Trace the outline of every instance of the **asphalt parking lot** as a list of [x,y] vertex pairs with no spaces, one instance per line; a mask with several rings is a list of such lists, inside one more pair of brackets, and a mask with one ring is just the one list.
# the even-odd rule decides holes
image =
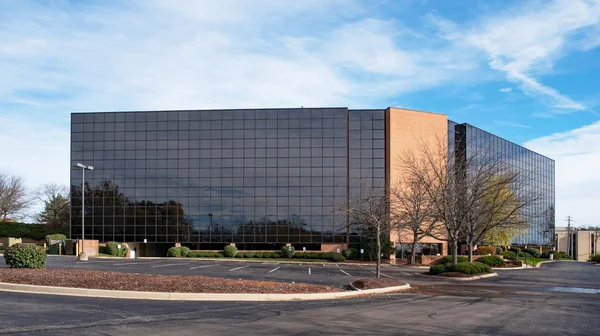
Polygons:
[[[227,260],[223,259],[209,260],[180,258],[164,259],[102,259],[98,258],[83,262],[69,256],[50,256],[47,263],[48,269],[82,269],[147,274],[186,275],[197,275],[236,279],[307,283],[340,287],[360,278],[371,277],[375,276],[375,265],[366,265],[306,262],[290,263],[283,261],[246,261],[238,259]],[[398,279],[410,283],[436,281],[417,277],[417,273],[427,271],[423,269],[403,268],[387,265],[382,265],[382,277]]]
[[[190,302],[126,300],[27,294],[3,292],[0,313],[0,334],[21,335],[197,335],[418,335],[596,335],[600,329],[600,321],[597,313],[600,309],[600,266],[575,262],[555,262],[535,269],[505,271],[496,277],[477,281],[423,285],[411,292],[328,301],[270,302],[261,303],[241,302]],[[168,266],[170,260],[141,260],[127,267],[144,269],[149,268],[155,272],[173,271],[189,272],[191,267],[209,265],[210,261],[183,261],[186,265]],[[95,260],[81,266],[73,260],[64,264],[81,267],[102,267],[117,269],[119,260]],[[232,271],[269,271],[280,265],[260,264]],[[332,268],[333,274],[347,266],[320,266]],[[53,267],[60,265],[57,258],[51,258],[50,263]],[[227,263],[224,272],[234,269],[234,263]],[[289,268],[303,270],[304,265],[294,265]],[[384,274],[397,274],[390,270],[384,269]],[[281,268],[271,274],[286,270]]]

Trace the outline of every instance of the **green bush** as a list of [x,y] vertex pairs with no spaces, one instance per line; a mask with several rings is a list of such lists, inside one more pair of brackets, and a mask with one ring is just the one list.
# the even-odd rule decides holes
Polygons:
[[238,252],[235,254],[235,258],[244,258],[246,254],[246,252]]
[[[447,255],[442,258],[441,261],[442,264],[452,263],[452,257],[451,255]],[[468,258],[463,256],[457,256],[457,262],[460,263],[468,262]]]
[[485,257],[481,257],[476,261],[485,264],[492,267],[505,267],[506,265],[505,261],[501,258],[497,256],[483,256]]
[[257,258],[262,258],[264,257],[264,253],[262,252],[255,252],[255,253],[254,257]]
[[594,254],[590,255],[589,261],[593,262],[600,263],[600,254]]
[[280,258],[281,256],[281,254],[277,252],[270,252],[270,258]]
[[498,255],[502,255],[503,253],[503,248],[498,246],[497,248],[496,246],[496,254]]
[[50,245],[50,241],[55,240],[59,240],[66,241],[66,235],[62,234],[49,234],[51,235],[46,235],[45,238],[46,244]]
[[[112,256],[120,257],[124,257],[127,255],[128,249],[126,246],[114,241],[110,241],[108,242],[107,242],[105,247],[106,253]],[[121,245],[121,248],[119,248],[119,245]]]
[[345,249],[342,251],[342,255],[346,258],[344,259],[353,259],[359,256],[359,250],[355,248],[351,248],[347,249]]
[[224,249],[224,256],[226,257],[230,257],[230,258],[235,256],[237,252],[237,247],[232,245],[226,245]]
[[480,272],[476,274],[483,273],[489,273],[491,272],[491,268],[489,265],[482,263],[478,261],[475,261],[470,264]]
[[0,237],[30,238],[36,240],[41,240],[45,239],[45,236],[53,234],[62,234],[68,236],[69,234],[69,229],[64,229],[48,228],[42,224],[33,224],[10,222],[0,222]]
[[292,246],[283,246],[281,249],[281,256],[284,258],[292,258],[295,252],[295,248]]
[[515,251],[508,250],[503,252],[503,257],[508,260],[517,260],[517,253],[513,252]]
[[572,257],[568,254],[565,252],[561,251],[557,252],[555,250],[554,255],[554,259],[563,259],[572,260]]
[[191,258],[195,258],[199,257],[199,252],[197,251],[189,251],[186,256],[186,257]]
[[245,258],[253,258],[255,257],[255,253],[253,252],[246,252],[245,254]]
[[211,257],[216,258],[223,258],[224,256],[225,255],[219,252],[213,252],[213,256]]
[[[446,267],[447,271],[458,272],[470,275],[474,275],[489,272],[492,270],[488,265],[478,262],[467,262],[465,263],[459,263],[450,267]],[[452,269],[448,271],[448,268]]]
[[180,257],[182,256],[181,252],[181,248],[179,247],[170,247],[167,252],[167,256],[170,257]]
[[488,254],[492,255],[496,253],[496,247],[494,246],[479,246],[476,251],[478,255],[488,255]]
[[47,256],[44,252],[43,248],[34,244],[25,244],[17,243],[7,248],[4,253],[5,264],[12,268],[44,268],[47,260]]
[[521,251],[522,250],[518,247],[512,247],[508,250],[514,252],[517,254],[519,254]]
[[189,255],[190,249],[188,247],[182,246],[180,248],[180,252],[182,257],[187,257],[188,253]]
[[329,260],[333,261],[334,262],[342,262],[346,260],[346,259],[343,255],[335,253],[332,255],[331,255]]
[[540,251],[538,249],[532,248],[526,248],[528,249],[524,249],[524,253],[525,252],[531,255],[535,258],[539,258],[541,255]]
[[530,254],[526,252],[520,252],[519,255],[520,258],[524,258],[529,259],[534,258],[533,255]]
[[446,272],[446,267],[444,264],[440,264],[438,265],[432,265],[429,270],[432,275],[435,275],[440,274]]

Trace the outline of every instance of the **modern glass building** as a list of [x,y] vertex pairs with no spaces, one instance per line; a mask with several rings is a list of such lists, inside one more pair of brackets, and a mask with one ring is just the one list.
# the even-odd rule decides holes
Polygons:
[[[378,110],[352,110],[344,108],[315,108],[73,113],[71,129],[71,164],[72,238],[81,238],[81,200],[82,170],[74,166],[77,162],[94,166],[94,171],[85,171],[85,239],[151,244],[158,255],[176,242],[194,249],[221,250],[226,243],[236,243],[239,249],[258,250],[278,249],[287,243],[300,244],[310,250],[327,250],[359,243],[362,238],[360,233],[348,226],[348,219],[332,210],[360,191],[360,179],[370,179],[380,186],[394,180],[393,159],[398,151],[415,146],[407,135],[430,134],[434,130],[450,136],[449,123],[445,115],[391,108]],[[532,182],[547,189],[554,204],[553,161],[496,137],[500,147],[526,154],[523,165],[537,165],[544,180]],[[552,164],[552,171],[541,166]]]

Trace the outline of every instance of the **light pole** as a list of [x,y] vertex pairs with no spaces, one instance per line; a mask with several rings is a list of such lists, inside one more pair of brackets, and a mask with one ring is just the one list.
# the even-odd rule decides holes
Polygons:
[[85,203],[84,204],[85,194],[85,170],[94,170],[94,166],[85,165],[81,163],[76,163],[75,167],[82,168],[82,189],[81,198],[82,206],[81,215],[82,213],[81,223],[82,227],[81,250],[79,254],[78,259],[82,261],[87,261],[88,257],[84,250],[84,242],[85,244],[84,233]]

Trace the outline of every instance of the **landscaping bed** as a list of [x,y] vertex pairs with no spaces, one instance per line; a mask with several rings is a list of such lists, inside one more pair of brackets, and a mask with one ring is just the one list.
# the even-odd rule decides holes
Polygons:
[[161,292],[196,293],[241,293],[286,294],[339,292],[341,289],[328,286],[315,285],[298,283],[294,284],[277,282],[245,280],[238,280],[197,276],[154,275],[83,270],[31,269],[18,269],[0,268],[0,282],[20,284],[110,290]]
[[405,285],[405,283],[401,281],[396,279],[386,278],[364,278],[355,281],[350,284],[356,288],[362,290],[390,287],[401,286]]

